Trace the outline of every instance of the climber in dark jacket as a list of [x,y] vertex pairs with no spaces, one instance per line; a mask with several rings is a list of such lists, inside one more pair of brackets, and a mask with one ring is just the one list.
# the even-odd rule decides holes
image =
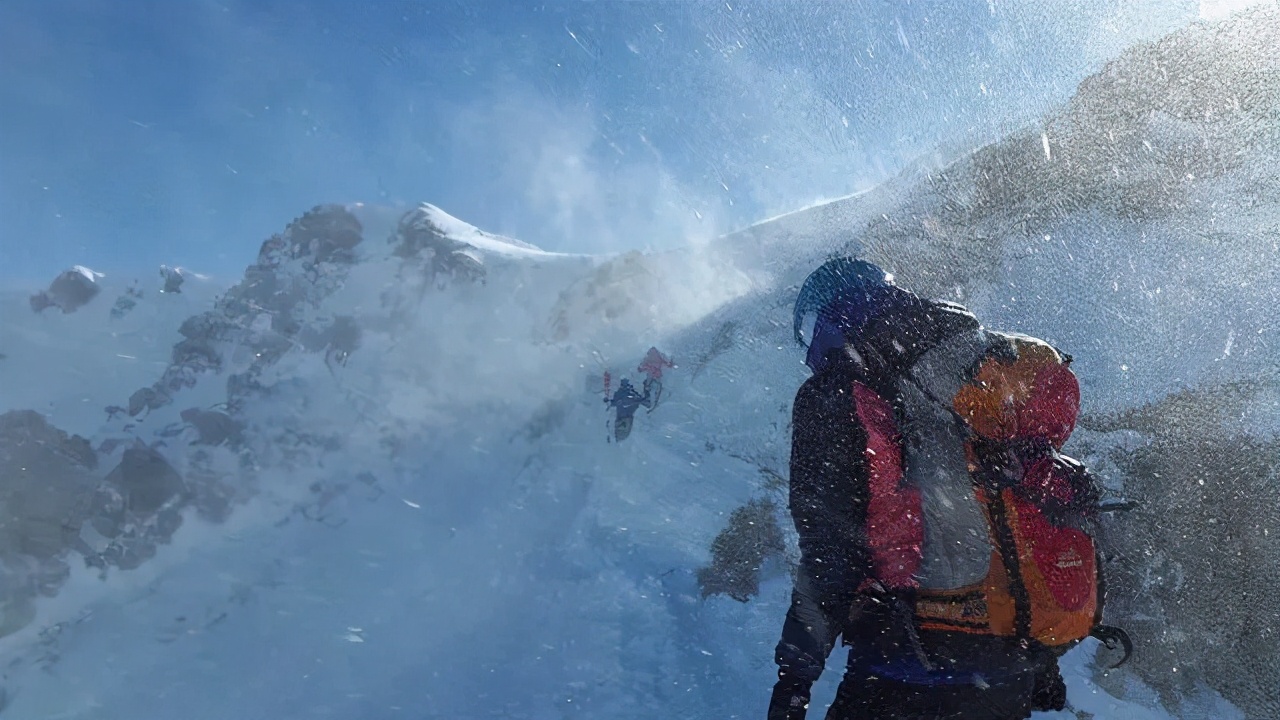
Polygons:
[[614,424],[615,439],[620,442],[629,436],[635,412],[641,407],[652,408],[652,397],[649,389],[646,385],[644,394],[637,392],[631,382],[625,378],[620,381],[619,387],[612,397],[605,400],[609,408],[615,409],[616,413]]
[[[1040,705],[1035,697],[1038,674],[1042,685],[1062,689],[1056,663],[1032,655],[1001,638],[977,637],[950,642],[915,632],[911,618],[913,598],[872,582],[867,520],[870,494],[867,461],[868,433],[854,409],[853,387],[856,380],[885,398],[895,398],[898,379],[926,349],[964,329],[978,326],[975,317],[957,305],[927,301],[894,285],[891,277],[870,263],[842,258],[826,265],[807,280],[796,308],[796,338],[805,315],[817,314],[806,361],[815,374],[800,387],[794,402],[789,505],[798,535],[801,555],[791,603],[776,650],[778,674],[768,713],[769,720],[800,720],[806,716],[811,690],[839,636],[850,649],[848,667],[826,720],[1020,720]],[[919,661],[926,648],[934,663]],[[1051,698],[1047,706],[1061,706]]]
[[642,394],[636,391],[629,379],[621,379],[617,392],[607,401],[610,408],[616,409],[619,418],[630,418],[642,406],[649,407],[650,397],[648,393]]

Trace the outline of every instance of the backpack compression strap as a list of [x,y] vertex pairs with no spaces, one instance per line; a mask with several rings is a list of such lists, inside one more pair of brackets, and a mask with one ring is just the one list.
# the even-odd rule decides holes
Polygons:
[[[983,458],[980,483],[988,497],[988,512],[997,547],[1009,584],[1009,591],[1014,603],[1016,637],[1031,641],[1031,598],[1024,579],[1016,541],[1009,523],[1008,508],[1004,492],[1020,468],[1024,467],[1036,456],[1044,453],[1057,454],[1051,446],[1043,442],[1011,443],[999,443],[984,439],[956,409],[936,396],[908,368],[902,373],[903,378],[921,392],[929,402],[944,410],[970,439]],[[1110,650],[1122,645],[1125,655],[1114,667],[1118,667],[1129,659],[1133,650],[1132,641],[1123,629],[1101,624],[1102,592],[1101,564],[1097,564],[1099,576],[1099,597],[1095,624],[1089,635],[1100,639]]]

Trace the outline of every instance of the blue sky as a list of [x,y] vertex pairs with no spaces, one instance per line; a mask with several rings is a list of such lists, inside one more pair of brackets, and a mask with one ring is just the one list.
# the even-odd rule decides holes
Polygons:
[[6,0],[0,11],[0,277],[42,279],[75,262],[111,272],[173,263],[220,275],[238,276],[263,239],[309,207],[324,201],[431,202],[474,224],[558,250],[601,251],[676,245],[873,185],[918,157],[948,157],[1038,118],[1068,97],[1078,80],[1135,40],[1157,36],[1196,17],[1198,3],[1140,0],[909,2],[905,0],[714,2],[344,2],[340,0]]

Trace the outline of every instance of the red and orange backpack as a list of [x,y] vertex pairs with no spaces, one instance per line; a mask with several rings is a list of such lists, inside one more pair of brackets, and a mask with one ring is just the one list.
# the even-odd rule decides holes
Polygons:
[[1041,340],[977,328],[925,352],[902,377],[894,404],[860,383],[853,388],[858,415],[867,432],[866,458],[870,483],[867,530],[873,577],[886,589],[913,589],[915,625],[918,629],[1010,637],[1063,651],[1091,635],[1132,650],[1124,632],[1100,625],[1104,591],[1097,547],[1090,528],[1099,511],[1100,487],[1082,464],[1059,453],[1074,428],[1080,404],[1079,386],[1067,356]]

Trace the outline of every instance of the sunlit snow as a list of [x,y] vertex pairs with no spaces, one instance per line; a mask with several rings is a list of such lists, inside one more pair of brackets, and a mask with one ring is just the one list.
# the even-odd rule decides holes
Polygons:
[[[1200,13],[1230,20],[1137,48],[1083,83],[1072,101],[1039,124],[942,163],[927,158],[874,189],[671,250],[601,254],[551,252],[474,226],[433,205],[354,204],[282,209],[280,227],[236,278],[185,270],[176,290],[157,261],[130,274],[66,265],[99,288],[83,307],[33,312],[34,286],[0,290],[0,414],[15,411],[14,447],[68,470],[44,495],[13,481],[3,495],[13,518],[43,518],[49,504],[77,521],[42,520],[41,548],[6,555],[0,585],[2,718],[762,718],[774,677],[773,650],[789,600],[795,547],[784,508],[792,394],[808,374],[791,336],[791,306],[803,277],[832,252],[859,253],[885,265],[904,286],[967,304],[990,327],[1041,336],[1072,354],[1086,404],[1070,449],[1104,476],[1110,498],[1137,500],[1137,510],[1108,520],[1113,621],[1129,625],[1139,649],[1131,666],[1107,673],[1108,651],[1090,639],[1063,658],[1070,709],[1036,719],[1263,718],[1276,704],[1275,619],[1255,604],[1276,582],[1275,447],[1280,425],[1280,351],[1274,340],[1277,287],[1276,75],[1259,72],[1280,48],[1280,14],[1206,0]],[[738,588],[708,572],[713,542],[744,507],[784,533]],[[660,402],[619,442],[603,401],[606,380],[642,380],[638,366],[650,346],[671,356]],[[129,484],[139,462],[154,472],[158,507],[138,511]],[[837,651],[815,693],[813,716],[832,698],[842,658]],[[899,23],[894,33],[905,51],[916,45]],[[84,502],[49,500],[66,486]],[[566,28],[578,52],[593,50]]]

